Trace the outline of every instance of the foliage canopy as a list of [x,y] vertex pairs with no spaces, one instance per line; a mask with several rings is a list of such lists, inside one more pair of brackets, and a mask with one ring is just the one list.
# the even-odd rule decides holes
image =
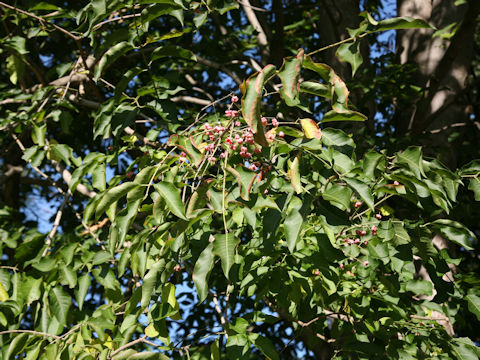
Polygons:
[[[0,116],[4,194],[0,203],[0,359],[204,359],[381,358],[478,359],[480,296],[477,241],[480,192],[480,163],[474,140],[479,131],[463,136],[452,167],[451,154],[456,134],[442,152],[424,120],[402,133],[395,122],[402,107],[417,101],[420,113],[426,101],[437,100],[412,81],[417,68],[395,62],[376,36],[384,31],[437,32],[456,45],[452,27],[465,30],[466,19],[439,30],[426,20],[404,16],[380,20],[382,5],[374,1],[362,2],[365,9],[341,40],[325,45],[315,33],[320,16],[310,2],[302,1],[286,20],[281,1],[261,3],[218,1],[201,2],[176,0],[146,1],[97,0],[88,2],[20,1],[14,5],[2,2]],[[32,207],[31,195],[56,205],[49,231],[43,233],[27,211]],[[367,40],[383,48],[381,58],[370,58],[363,48]],[[475,98],[478,89],[471,87],[459,91]],[[468,1],[458,7],[479,8]],[[433,83],[428,91],[444,91]],[[269,28],[272,18],[281,28]],[[336,54],[329,65],[328,50]]]

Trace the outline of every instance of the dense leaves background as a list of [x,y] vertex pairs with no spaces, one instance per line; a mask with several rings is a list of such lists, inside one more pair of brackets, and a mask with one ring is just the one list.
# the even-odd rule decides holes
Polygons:
[[480,297],[478,253],[480,182],[478,103],[478,19],[480,3],[474,0],[439,4],[424,0],[380,1],[178,1],[29,1],[1,2],[0,55],[1,198],[0,203],[0,357],[104,359],[166,358],[225,359],[264,358],[479,358]]

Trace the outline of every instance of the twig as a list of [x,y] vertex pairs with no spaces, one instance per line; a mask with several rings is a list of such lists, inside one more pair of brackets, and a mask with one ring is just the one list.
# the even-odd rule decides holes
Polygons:
[[68,36],[74,40],[80,53],[82,58],[86,61],[86,57],[82,48],[81,38],[73,34],[67,30],[55,24],[48,21],[41,17],[34,14],[5,3],[0,1],[0,6],[10,9],[16,12],[20,13],[37,20],[41,23],[45,25],[49,25]]
[[48,235],[46,242],[46,247],[42,254],[42,257],[46,256],[50,247],[52,240],[55,235],[60,224],[60,223],[63,213],[64,208],[67,203],[71,193],[68,191],[65,195],[64,200],[60,206],[55,218],[53,226],[49,234]]
[[367,32],[369,33],[364,33],[356,37],[351,37],[332,44],[326,46],[319,49],[313,51],[305,55],[307,56],[311,56],[318,53],[329,49],[340,45],[351,41],[355,41],[356,39],[360,39],[366,36],[371,33]]
[[250,23],[258,33],[257,40],[258,38],[258,43],[263,46],[267,46],[268,44],[267,37],[257,17],[254,12],[250,3],[249,0],[244,0],[240,3],[244,11],[247,18]]
[[187,102],[196,104],[201,105],[208,105],[212,102],[211,101],[204,99],[197,98],[192,96],[178,96],[170,99],[173,102]]
[[116,350],[111,353],[109,357],[111,358],[115,355],[123,350],[133,346],[139,343],[140,343],[144,342],[147,336],[145,335],[141,337],[126,344],[120,347]]
[[60,31],[70,37],[76,41],[80,40],[80,38],[61,27],[55,24],[48,21],[43,18],[36,15],[23,10],[11,5],[9,5],[5,3],[0,1],[0,6],[14,10],[14,11],[25,15],[33,18],[39,21],[44,24],[49,25],[53,27],[57,30]]
[[30,330],[5,330],[7,331],[2,331],[1,330],[0,335],[15,333],[27,333],[35,335],[47,337],[51,337],[57,340],[61,338],[60,336],[55,335],[47,333]]
[[239,0],[237,0],[238,3],[242,5],[247,6],[252,9],[260,12],[270,12],[270,11],[263,8],[256,7],[251,5],[248,3],[244,3],[243,1]]
[[80,60],[80,58],[78,58],[71,71],[69,75],[68,81],[67,82],[66,87],[62,95],[61,99],[64,100],[65,97],[69,89],[73,76],[76,71],[77,66]]
[[[217,295],[215,292],[213,295],[213,300],[215,307],[215,309],[219,315],[221,324],[224,329],[225,330],[226,330],[226,320],[224,315],[219,305]],[[228,334],[225,332],[225,338],[229,339],[228,338]]]
[[227,68],[223,65],[218,63],[211,60],[206,59],[198,55],[196,55],[197,61],[202,64],[212,68],[220,70],[224,72],[228,75],[234,80],[236,84],[240,86],[242,83],[242,81],[234,72]]
[[136,14],[123,15],[125,16],[120,15],[119,17],[112,18],[99,23],[93,27],[93,31],[95,31],[97,30],[104,25],[112,22],[121,21],[128,18],[137,17],[141,16],[141,14],[138,14],[134,13]]

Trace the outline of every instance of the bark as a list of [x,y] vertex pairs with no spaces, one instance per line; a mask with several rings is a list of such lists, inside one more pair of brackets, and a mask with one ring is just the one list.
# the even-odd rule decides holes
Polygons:
[[480,11],[480,2],[474,0],[463,6],[455,6],[453,1],[427,0],[397,0],[397,6],[398,16],[408,16],[427,20],[437,28],[441,29],[454,22],[460,24],[456,34],[449,40],[438,37],[433,38],[434,29],[425,29],[403,30],[397,32],[397,51],[398,61],[402,64],[411,63],[417,66],[416,85],[426,90],[420,99],[413,99],[409,104],[398,104],[394,118],[394,123],[398,137],[411,134],[417,141],[433,150],[432,155],[441,151],[442,160],[451,167],[455,167],[457,154],[455,150],[455,144],[447,141],[453,131],[471,131],[469,126],[460,127],[451,125],[462,123],[474,125],[469,118],[469,112],[470,106],[463,95],[466,88],[466,81],[469,74],[473,53],[473,37],[476,25],[476,19]]
[[[321,0],[319,9],[321,17],[319,24],[319,30],[322,46],[329,45],[349,37],[346,27],[353,28],[358,27],[361,19],[358,15],[360,11],[358,0]],[[351,73],[349,65],[340,61],[336,56],[336,52],[337,48],[332,48],[325,51],[326,62],[334,68],[341,78],[348,79]]]

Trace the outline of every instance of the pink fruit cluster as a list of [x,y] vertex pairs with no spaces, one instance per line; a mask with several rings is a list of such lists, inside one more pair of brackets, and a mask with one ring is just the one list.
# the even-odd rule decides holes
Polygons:
[[[204,148],[208,162],[215,163],[219,158],[224,159],[236,153],[249,162],[249,169],[256,171],[263,168],[260,159],[255,159],[256,155],[260,155],[263,147],[255,142],[254,134],[249,127],[244,126],[239,116],[239,110],[232,109],[239,100],[238,96],[231,96],[231,102],[225,112],[225,117],[230,120],[227,124],[218,123],[213,125],[209,123],[204,123],[202,127],[198,130],[206,142]],[[273,141],[275,138],[275,131],[270,131],[267,135],[267,139]],[[270,122],[274,128],[279,127],[278,119],[272,118]],[[263,117],[261,119],[263,126],[268,126],[269,122],[267,118]],[[186,153],[180,152],[180,161],[186,161]],[[279,137],[285,137],[284,133],[281,130],[278,134]]]

